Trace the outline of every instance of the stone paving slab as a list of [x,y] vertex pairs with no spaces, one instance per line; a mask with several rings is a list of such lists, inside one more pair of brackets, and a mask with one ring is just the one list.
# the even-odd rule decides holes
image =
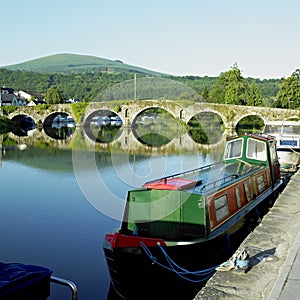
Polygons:
[[250,257],[249,270],[235,269],[228,271],[219,271],[214,274],[207,283],[196,296],[193,300],[242,299],[270,300],[279,299],[286,299],[291,300],[300,298],[300,252],[299,248],[300,234],[300,173],[298,172],[292,176],[290,181],[273,206],[270,211],[263,219],[261,223],[244,241],[241,245],[238,250],[246,249],[249,253]]

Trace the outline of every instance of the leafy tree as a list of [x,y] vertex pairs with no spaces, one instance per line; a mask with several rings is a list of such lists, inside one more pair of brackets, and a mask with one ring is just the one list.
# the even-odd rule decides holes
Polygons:
[[207,86],[204,86],[203,90],[202,91],[201,95],[205,101],[208,101],[209,97],[209,91]]
[[293,72],[291,76],[285,79],[282,79],[280,83],[279,84],[279,91],[277,95],[277,99],[278,101],[281,105],[281,107],[292,109],[296,108],[300,106],[300,69],[298,69],[294,72]]
[[247,80],[241,76],[241,72],[236,63],[229,71],[221,73],[219,77],[218,77],[209,94],[209,102],[223,103],[228,104],[240,104],[245,103],[248,96],[249,89],[249,85]]
[[65,102],[64,96],[62,92],[55,86],[51,86],[46,92],[45,97],[45,101],[49,104],[60,104]]
[[[280,79],[267,79],[259,80],[261,79],[257,79],[255,80],[257,84],[262,97],[276,97],[277,94],[279,89],[279,85]],[[250,83],[254,80],[250,78],[249,83]]]
[[260,106],[262,103],[262,98],[260,92],[258,88],[258,86],[255,80],[253,80],[251,86],[250,85],[249,95],[247,99],[247,105],[252,106]]
[[[133,80],[133,73],[101,73],[98,69],[91,72],[81,72],[81,71],[69,73],[59,73],[47,74],[28,71],[13,71],[0,68],[0,82],[1,86],[11,87],[16,91],[21,90],[41,93],[45,94],[48,88],[56,85],[66,98],[77,98],[85,102],[93,101],[106,90],[115,85],[128,80]],[[162,77],[174,81],[178,81],[189,87],[200,95],[200,99],[213,102],[225,103],[225,88],[227,84],[225,78],[228,72],[220,74],[223,78],[203,76],[205,77],[193,76],[166,76]],[[279,90],[280,79],[265,79],[263,80],[255,79],[259,90],[263,98],[275,98]],[[154,97],[160,97],[160,95],[153,94],[154,87],[150,84],[143,87],[144,91],[148,90],[147,95],[151,94]],[[236,93],[227,92],[227,98],[231,101],[232,97],[236,97]],[[170,91],[165,90],[165,95],[169,95],[170,92],[174,87],[170,85]],[[247,78],[248,84],[250,86],[254,78]],[[145,77],[145,75],[139,74],[139,79]],[[109,97],[103,101],[111,100],[114,97]],[[240,99],[247,100],[243,95]],[[183,91],[178,91],[180,96]],[[214,86],[217,81],[218,79],[218,85]],[[213,86],[215,91],[211,92]],[[132,85],[130,91],[132,95]],[[275,105],[279,107],[279,102]],[[138,92],[141,90],[138,87]]]

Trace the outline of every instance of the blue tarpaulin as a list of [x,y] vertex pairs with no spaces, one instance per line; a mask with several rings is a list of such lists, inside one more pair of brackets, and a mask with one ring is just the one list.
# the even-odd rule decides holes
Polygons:
[[30,300],[45,299],[49,296],[50,292],[50,278],[53,270],[44,267],[32,265],[28,265],[17,263],[4,263],[0,262],[0,299],[19,299]]

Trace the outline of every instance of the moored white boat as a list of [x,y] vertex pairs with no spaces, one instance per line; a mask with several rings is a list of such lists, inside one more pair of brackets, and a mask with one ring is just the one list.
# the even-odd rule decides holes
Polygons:
[[76,126],[76,124],[73,118],[74,117],[68,116],[63,116],[59,114],[53,120],[52,124],[52,128],[60,128],[64,127],[75,128]]
[[300,122],[294,121],[271,121],[266,123],[264,127],[263,133],[274,136],[276,139],[276,144],[278,155],[279,160],[282,171],[291,172],[297,171],[300,163]]

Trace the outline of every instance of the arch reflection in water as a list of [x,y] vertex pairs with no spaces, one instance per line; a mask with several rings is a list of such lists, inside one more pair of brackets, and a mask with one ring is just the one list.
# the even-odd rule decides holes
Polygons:
[[144,111],[137,116],[133,122],[132,127],[132,132],[135,138],[141,143],[148,146],[153,147],[161,147],[171,142],[174,138],[179,136],[184,130],[184,129],[176,119],[168,112],[160,108],[152,108]]
[[122,133],[122,129],[113,127],[111,125],[105,126],[96,127],[92,124],[90,128],[86,127],[85,128],[85,132],[89,138],[97,143],[107,144],[112,142],[118,138]]
[[84,129],[87,136],[93,141],[97,143],[110,143],[117,139],[122,133],[122,128],[123,122],[121,118],[115,113],[111,111],[107,110],[97,110],[89,115],[86,120],[84,124]]
[[208,144],[208,145],[217,143],[221,140],[223,135],[225,131],[223,122],[220,116],[214,113],[210,112],[205,112],[194,115],[196,116],[192,117],[188,123],[189,129],[188,133],[195,142],[201,144]]
[[59,124],[59,126],[44,126],[44,132],[50,137],[57,140],[65,140],[71,137],[75,131],[76,128],[67,126],[67,124]]

